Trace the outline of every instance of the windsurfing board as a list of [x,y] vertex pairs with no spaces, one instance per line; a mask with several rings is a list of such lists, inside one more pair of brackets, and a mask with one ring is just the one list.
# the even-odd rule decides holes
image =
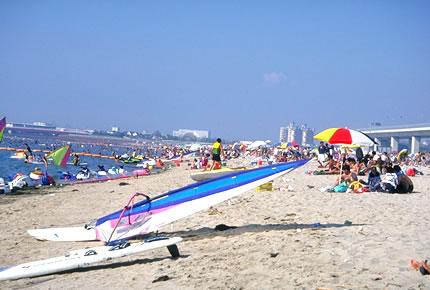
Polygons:
[[[192,214],[229,199],[239,194],[255,188],[285,174],[306,163],[309,160],[294,161],[292,166],[279,169],[274,165],[247,171],[240,171],[231,175],[224,176],[199,184],[192,184],[172,192],[172,194],[189,190],[192,187],[194,194],[201,184],[207,191],[212,189],[208,184],[215,182],[225,181],[231,184],[233,179],[235,184],[238,182],[234,181],[243,174],[248,174],[253,175],[256,171],[264,169],[266,174],[256,180],[255,176],[247,183],[240,184],[237,186],[218,192],[215,196],[214,194],[206,195],[202,198],[198,197],[187,202],[183,202],[172,207],[168,210],[162,211],[157,215],[151,216],[151,219],[145,219],[138,222],[144,224],[146,228],[139,227],[139,224],[135,223],[138,226],[133,226],[130,230],[122,231],[122,235],[114,236],[114,240],[124,238],[140,235],[154,231],[163,226],[169,223]],[[105,228],[103,231],[104,235],[99,236],[102,226],[98,225],[97,236],[95,229],[87,231],[86,227],[79,227],[75,229],[65,228],[42,229],[28,230],[29,234],[41,240],[62,241],[108,240],[108,236],[105,235],[108,231],[110,235],[112,231],[112,225],[106,220],[103,224]],[[169,192],[153,198],[159,200],[167,196]],[[273,174],[267,175],[267,172],[271,172],[277,170]],[[297,161],[301,163],[296,165]]]
[[26,263],[4,268],[0,268],[0,280],[7,280],[34,277],[66,271],[90,266],[94,264],[113,259],[132,255],[162,247],[168,247],[170,254],[174,257],[178,257],[179,253],[176,244],[182,241],[182,237],[173,237],[171,238],[157,238],[147,241],[134,243],[130,243],[120,246],[102,246],[71,251],[67,255]]
[[216,178],[225,175],[230,174],[236,171],[241,171],[247,169],[244,167],[239,167],[237,168],[225,168],[210,170],[195,172],[191,174],[190,173],[190,178],[194,180],[195,181],[202,181],[207,180],[212,178]]
[[39,240],[60,241],[92,241],[97,240],[96,235],[95,229],[91,228],[92,229],[87,229],[82,226],[80,227],[54,228],[36,229],[26,230],[29,234]]

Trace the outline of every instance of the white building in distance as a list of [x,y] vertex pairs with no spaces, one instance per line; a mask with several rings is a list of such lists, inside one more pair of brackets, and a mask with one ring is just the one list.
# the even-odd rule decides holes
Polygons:
[[302,137],[301,142],[302,146],[310,146],[314,144],[314,140],[313,137],[315,134],[314,130],[306,126],[308,125],[304,124],[301,127]]
[[180,129],[176,131],[173,131],[172,135],[181,139],[192,140],[199,140],[208,139],[210,138],[210,134],[209,131],[205,130],[182,129],[181,129]]
[[291,122],[287,127],[287,142],[290,143],[294,141],[299,144],[301,145],[302,137],[302,132],[301,127],[300,127],[293,122]]
[[115,126],[114,125],[111,129],[111,133],[112,132],[116,133],[119,132],[119,127]]
[[279,140],[282,144],[283,143],[287,141],[287,136],[288,128],[286,127],[280,127]]
[[291,143],[294,141],[298,144],[305,146],[313,145],[314,141],[313,143],[314,130],[310,128],[305,124],[301,125],[298,125],[293,122],[290,122],[287,127],[280,127],[280,139],[279,139],[281,143],[288,142],[286,143]]

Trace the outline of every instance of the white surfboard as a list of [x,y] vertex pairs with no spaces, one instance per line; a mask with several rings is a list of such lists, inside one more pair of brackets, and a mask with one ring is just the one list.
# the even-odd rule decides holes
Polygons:
[[54,228],[38,229],[26,230],[29,234],[39,240],[60,241],[92,241],[96,240],[96,234],[95,229],[91,228],[92,229],[87,229],[82,226],[80,227]]
[[152,241],[133,243],[123,248],[119,247],[105,246],[96,247],[71,251],[66,255],[38,261],[22,264],[15,266],[3,268],[0,268],[0,280],[6,280],[33,277],[55,273],[75,269],[87,267],[91,265],[115,258],[118,258],[131,255],[161,247],[168,247],[170,254],[174,257],[178,257],[179,253],[176,246],[172,246],[183,240],[179,237],[174,237],[172,238],[156,239]]

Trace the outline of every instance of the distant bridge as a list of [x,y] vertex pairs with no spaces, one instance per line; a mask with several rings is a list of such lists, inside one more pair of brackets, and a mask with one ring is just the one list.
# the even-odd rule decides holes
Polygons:
[[408,139],[409,147],[411,153],[416,153],[420,151],[420,142],[422,138],[430,138],[430,123],[426,124],[416,124],[397,126],[384,127],[380,126],[376,126],[371,128],[359,129],[359,130],[373,138],[380,144],[375,146],[375,150],[378,148],[390,148],[393,153],[399,151],[399,139]]

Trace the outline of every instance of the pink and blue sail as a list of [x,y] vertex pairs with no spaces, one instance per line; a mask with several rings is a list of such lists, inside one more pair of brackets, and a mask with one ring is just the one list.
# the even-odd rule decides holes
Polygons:
[[122,239],[126,239],[136,236],[158,231],[160,227],[184,217],[205,209],[257,187],[289,172],[305,164],[309,160],[300,160],[291,162],[274,164],[254,169],[236,172],[213,179],[189,185],[139,202],[131,206],[132,200],[130,200],[127,206],[120,210],[100,218],[96,221],[95,226],[96,235],[97,239],[108,242]]

